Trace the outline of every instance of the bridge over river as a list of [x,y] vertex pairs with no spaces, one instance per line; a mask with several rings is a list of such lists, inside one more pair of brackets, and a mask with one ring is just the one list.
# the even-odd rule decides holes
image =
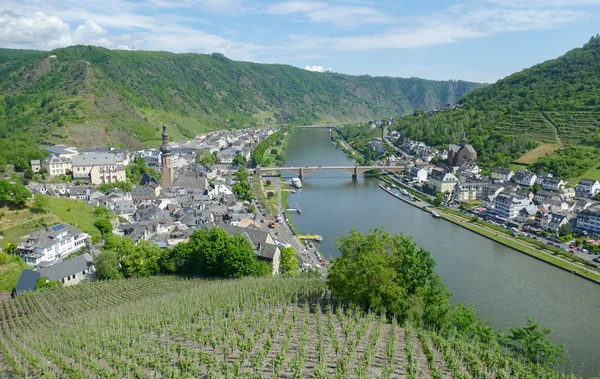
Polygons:
[[267,173],[287,171],[292,172],[297,174],[299,179],[302,180],[306,174],[316,171],[323,170],[340,170],[348,172],[352,174],[352,179],[357,179],[358,175],[362,174],[368,171],[375,170],[384,170],[394,172],[401,172],[404,170],[404,166],[308,166],[304,167],[267,167],[265,168],[257,167],[254,172],[259,175],[263,175]]

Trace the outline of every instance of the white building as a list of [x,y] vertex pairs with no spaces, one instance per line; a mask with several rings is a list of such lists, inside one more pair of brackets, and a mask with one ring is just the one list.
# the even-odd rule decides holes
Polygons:
[[450,173],[445,172],[441,170],[433,170],[429,176],[429,186],[431,186],[435,192],[442,193],[449,193],[453,192],[455,187],[459,180],[456,176]]
[[454,192],[454,197],[455,201],[462,202],[476,201],[481,193],[482,191],[482,184],[475,182],[461,182],[456,185]]
[[576,192],[577,196],[586,197],[592,197],[596,195],[600,190],[600,183],[596,180],[583,178],[579,183],[576,188]]
[[126,180],[125,166],[121,163],[117,162],[117,158],[115,154],[109,153],[104,154],[95,154],[77,155],[72,158],[73,168],[73,180],[84,180],[96,184],[112,183]]
[[600,233],[600,206],[595,206],[587,209],[579,213],[576,219],[576,227],[582,230],[596,233]]
[[555,232],[559,230],[561,226],[568,224],[569,220],[565,215],[554,213],[549,213],[545,215],[540,219],[540,228],[551,231]]
[[37,271],[41,276],[46,278],[51,281],[60,281],[65,286],[75,285],[87,279],[95,272],[95,268],[93,264],[93,259],[91,255],[86,253],[79,256],[55,264],[48,267],[40,268]]
[[409,169],[408,175],[412,178],[421,183],[426,182],[428,179],[429,171],[424,168],[416,166],[414,166]]
[[61,223],[37,231],[27,236],[21,238],[21,242],[18,247],[18,251],[26,263],[32,264],[37,266],[40,262],[50,262],[62,260],[75,251],[85,246],[85,241],[90,235],[63,223]]
[[67,160],[52,154],[41,162],[41,166],[46,172],[49,176],[65,175],[71,166],[71,165]]
[[561,190],[565,188],[565,184],[563,180],[559,178],[551,177],[545,179],[542,184],[541,183],[543,189],[553,191],[557,191]]
[[510,181],[511,179],[515,174],[512,170],[504,168],[495,168],[494,170],[493,168],[491,175],[492,179],[499,180],[506,182]]
[[536,174],[526,169],[521,169],[514,175],[513,179],[517,184],[528,187],[532,187],[535,183],[536,185],[537,176]]
[[494,205],[494,209],[495,213],[501,217],[508,219],[512,219],[516,218],[521,210],[526,207],[531,207],[532,210],[535,206],[532,201],[532,200],[526,197],[519,196],[506,194],[500,194],[495,198]]

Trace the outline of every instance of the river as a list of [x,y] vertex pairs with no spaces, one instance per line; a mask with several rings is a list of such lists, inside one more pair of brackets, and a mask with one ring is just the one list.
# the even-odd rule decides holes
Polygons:
[[[320,234],[324,239],[319,248],[325,258],[331,259],[340,255],[334,243],[336,238],[347,235],[351,227],[365,233],[375,227],[384,227],[388,232],[412,236],[416,243],[428,250],[437,261],[436,269],[454,295],[452,303],[475,304],[478,315],[491,321],[494,327],[504,329],[525,324],[526,316],[530,315],[543,325],[552,329],[551,340],[566,345],[570,358],[567,370],[577,374],[598,376],[600,369],[600,324],[596,313],[600,308],[599,286],[501,245],[455,225],[438,219],[389,195],[380,189],[376,179],[360,177],[354,182],[348,172],[326,170],[305,174],[303,188],[288,198],[291,207],[299,206],[304,213],[292,216],[295,224],[302,233]],[[289,142],[286,157],[286,166],[354,165],[354,161],[332,145],[328,129],[298,129]],[[288,178],[292,173],[283,173]]]

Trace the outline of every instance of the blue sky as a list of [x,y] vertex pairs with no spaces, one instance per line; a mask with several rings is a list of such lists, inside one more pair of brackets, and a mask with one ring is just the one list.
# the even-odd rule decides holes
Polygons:
[[49,49],[76,44],[91,44],[116,49],[135,49],[206,53],[220,52],[233,59],[267,63],[283,63],[314,70],[330,70],[343,73],[468,80],[484,82],[493,82],[509,74],[558,56],[573,48],[581,46],[593,35],[600,33],[600,0],[398,0],[280,1],[224,0],[1,0],[0,5],[0,47]]

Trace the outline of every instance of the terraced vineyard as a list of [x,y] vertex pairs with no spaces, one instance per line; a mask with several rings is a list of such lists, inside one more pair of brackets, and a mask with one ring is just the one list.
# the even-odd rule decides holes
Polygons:
[[585,111],[577,112],[551,112],[544,112],[557,126],[561,139],[566,145],[580,144],[585,141],[586,137],[597,133],[598,129],[600,126],[600,112]]
[[127,378],[160,377],[199,377],[366,378],[526,378],[563,378],[563,375],[515,360],[500,347],[493,348],[458,336],[449,336],[408,326],[404,328],[377,315],[335,305],[328,299],[323,281],[304,279],[249,279],[226,281],[181,280],[170,276],[88,284],[27,295],[0,303],[0,371],[11,377]]
[[542,143],[557,143],[556,131],[553,125],[545,119],[541,113],[536,111],[530,112],[523,112],[513,115],[507,117],[497,129],[497,130],[510,135],[524,137]]

